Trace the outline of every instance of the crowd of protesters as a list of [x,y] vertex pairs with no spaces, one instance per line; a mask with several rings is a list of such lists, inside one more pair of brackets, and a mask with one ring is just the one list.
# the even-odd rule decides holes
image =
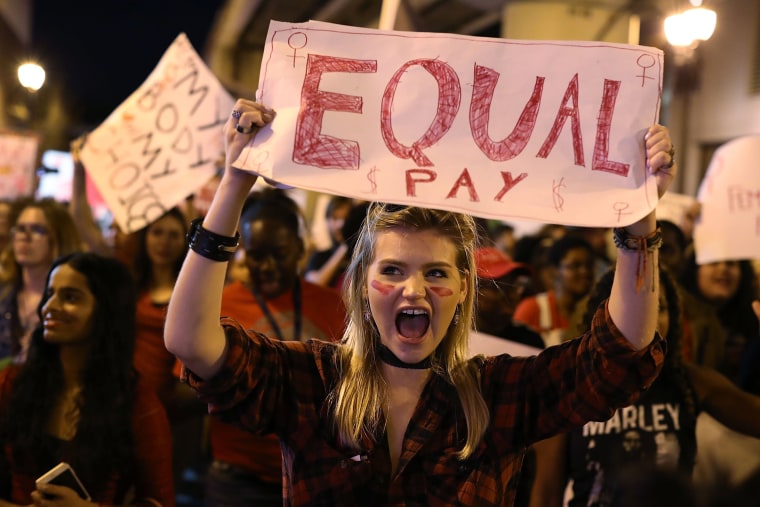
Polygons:
[[[71,145],[75,169],[70,202],[24,197],[0,203],[0,506],[27,505],[55,497],[61,507],[84,502],[69,487],[36,485],[34,480],[61,461],[74,466],[95,504],[231,506],[368,502],[422,504],[429,499],[539,506],[661,505],[668,487],[682,487],[678,502],[741,502],[741,495],[756,495],[760,462],[736,472],[732,454],[693,481],[702,450],[697,429],[703,412],[754,446],[760,434],[760,359],[758,276],[752,259],[727,259],[698,265],[692,236],[671,221],[655,221],[656,211],[633,225],[631,231],[556,225],[521,235],[510,222],[477,220],[465,215],[330,196],[322,222],[302,204],[305,191],[253,186],[255,178],[226,164],[210,215],[195,211],[190,201],[170,208],[141,230],[114,236],[95,223],[83,185],[86,170],[78,156],[82,138]],[[225,128],[229,161],[254,131],[237,128],[244,117],[259,128],[272,121],[271,111],[241,100]],[[653,126],[646,151],[662,193],[669,187],[674,154],[666,129]],[[536,355],[470,358],[466,349],[471,330],[503,339],[505,354],[516,344],[532,347]],[[424,441],[414,408],[426,402],[425,417],[446,419],[429,452],[417,457],[407,448]],[[240,247],[227,257],[208,252],[203,242],[225,244],[240,237]],[[658,249],[665,254],[642,275],[630,267]],[[643,253],[616,243],[614,233],[644,240]],[[330,243],[317,245],[310,236],[314,223],[322,223]],[[607,378],[597,356],[604,356],[618,376]],[[420,357],[410,345],[427,341],[433,345]],[[581,382],[571,373],[581,367],[591,380]],[[642,277],[657,299],[637,289]],[[604,399],[600,407],[583,398]]]

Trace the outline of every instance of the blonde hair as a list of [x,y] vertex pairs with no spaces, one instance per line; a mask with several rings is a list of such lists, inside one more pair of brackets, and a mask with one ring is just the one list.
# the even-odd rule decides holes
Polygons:
[[353,448],[360,449],[362,437],[375,434],[381,422],[383,409],[387,401],[386,383],[382,377],[376,350],[380,343],[379,333],[371,319],[365,319],[365,311],[369,311],[366,299],[366,286],[369,267],[372,263],[378,234],[394,228],[435,231],[450,240],[457,250],[456,264],[468,287],[464,302],[460,305],[459,318],[452,321],[447,334],[433,355],[433,374],[442,376],[456,388],[467,423],[467,439],[458,456],[463,460],[474,452],[488,426],[489,411],[480,391],[480,381],[477,367],[468,360],[468,341],[474,315],[473,311],[477,280],[473,254],[477,241],[475,221],[471,217],[457,213],[428,209],[375,203],[371,205],[359,234],[350,265],[347,269],[344,296],[348,314],[338,367],[341,371],[340,379],[330,395],[334,420],[341,442]]

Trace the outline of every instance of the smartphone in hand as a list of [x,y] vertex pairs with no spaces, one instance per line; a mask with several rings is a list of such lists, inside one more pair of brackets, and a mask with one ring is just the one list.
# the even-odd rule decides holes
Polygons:
[[89,501],[91,497],[71,466],[65,462],[61,462],[36,480],[37,487],[44,484],[51,484],[68,487],[73,490],[83,499]]

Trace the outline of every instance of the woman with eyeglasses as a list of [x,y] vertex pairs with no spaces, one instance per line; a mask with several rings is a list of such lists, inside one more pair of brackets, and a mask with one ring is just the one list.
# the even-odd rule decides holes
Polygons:
[[59,256],[81,250],[81,241],[73,220],[66,207],[57,201],[48,198],[40,200],[26,200],[17,202],[11,215],[10,243],[0,255],[0,368],[11,362],[24,362],[32,331],[38,323],[37,308],[44,290],[46,276],[54,259]]

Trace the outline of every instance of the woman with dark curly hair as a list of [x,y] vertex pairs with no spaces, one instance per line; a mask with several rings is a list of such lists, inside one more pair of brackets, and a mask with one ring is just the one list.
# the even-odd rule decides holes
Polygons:
[[[581,428],[535,444],[537,455],[536,477],[532,489],[531,505],[545,507],[561,506],[568,478],[573,482],[570,506],[622,506],[617,496],[629,471],[646,469],[676,472],[688,480],[694,469],[697,450],[696,421],[699,411],[704,411],[735,431],[760,438],[760,398],[739,389],[727,378],[710,368],[686,362],[682,358],[681,338],[683,334],[681,305],[676,285],[666,270],[660,269],[660,299],[658,317],[658,330],[667,340],[667,352],[664,365],[657,379],[636,403],[616,411],[613,417],[603,422],[589,422]],[[584,323],[586,330],[590,327],[592,318],[599,305],[610,296],[614,272],[609,270],[597,283],[588,302]]]
[[48,485],[42,490],[36,490],[35,479],[60,462],[70,463],[97,504],[120,505],[132,498],[133,505],[174,506],[171,460],[171,436],[166,413],[154,392],[142,384],[132,365],[135,330],[135,290],[129,271],[117,260],[90,253],[76,253],[56,259],[52,265],[38,311],[41,324],[33,332],[27,362],[23,365],[10,366],[0,373],[0,505],[26,505],[41,502],[43,493],[57,498],[57,506],[83,505],[74,490],[61,486]]

